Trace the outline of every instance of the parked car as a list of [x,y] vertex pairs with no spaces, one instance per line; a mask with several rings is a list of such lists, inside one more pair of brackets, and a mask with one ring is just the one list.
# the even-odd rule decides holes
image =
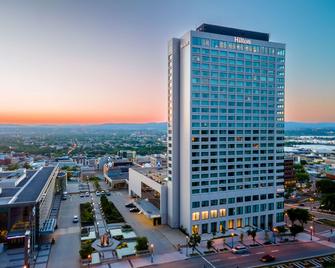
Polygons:
[[73,218],[73,223],[78,223],[79,219],[78,220],[78,216],[75,215]]
[[132,202],[127,204],[126,203],[125,207],[130,208],[135,208],[136,207]]
[[83,198],[85,196],[84,193],[80,193],[80,197]]
[[110,191],[106,191],[106,195],[109,196],[111,195]]
[[101,195],[105,195],[105,191],[103,189],[101,192]]
[[90,195],[89,191],[88,193],[87,191],[85,194],[86,197],[89,197]]
[[132,208],[131,208],[128,210],[132,213],[136,213],[141,211],[136,207]]
[[248,251],[246,247],[245,246],[241,246],[239,245],[237,246],[232,249],[232,253],[237,254],[246,253]]
[[263,256],[260,258],[260,261],[265,262],[270,262],[275,260],[275,257],[271,255],[268,254]]
[[100,196],[102,194],[98,191],[96,191],[96,196]]

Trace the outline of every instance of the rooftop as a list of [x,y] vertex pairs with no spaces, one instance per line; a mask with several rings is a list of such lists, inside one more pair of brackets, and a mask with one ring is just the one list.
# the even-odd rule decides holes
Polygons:
[[165,182],[165,180],[167,177],[167,169],[161,168],[155,168],[151,167],[145,168],[139,168],[135,167],[137,168],[131,168],[134,170],[151,179],[157,182],[161,183]]
[[49,179],[56,167],[52,166],[44,167],[37,170],[30,170],[26,171],[25,176],[18,184],[14,185],[7,185],[2,188],[0,194],[0,205],[5,205],[11,203],[18,204],[16,203],[32,202],[36,202],[46,184],[48,183]]
[[264,33],[252,31],[226,27],[222,26],[207,24],[201,24],[196,30],[200,32],[204,32],[230,36],[246,38],[259,40],[264,41],[269,41],[269,35],[268,33]]

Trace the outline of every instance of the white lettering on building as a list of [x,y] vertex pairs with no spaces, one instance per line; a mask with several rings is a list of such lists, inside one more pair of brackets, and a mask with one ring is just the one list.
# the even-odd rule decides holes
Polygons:
[[251,40],[249,39],[244,38],[240,37],[234,37],[234,42],[238,43],[247,44],[251,44]]

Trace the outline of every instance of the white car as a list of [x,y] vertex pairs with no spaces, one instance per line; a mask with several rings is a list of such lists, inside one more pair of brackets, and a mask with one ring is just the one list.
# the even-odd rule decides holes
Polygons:
[[91,196],[90,195],[89,192],[86,192],[85,195],[87,197]]
[[73,218],[73,223],[78,223],[79,221],[78,217],[76,214]]
[[98,191],[96,191],[96,196],[100,196],[102,194]]
[[245,246],[241,246],[239,245],[237,246],[232,249],[232,253],[237,254],[245,253],[248,252],[247,248]]

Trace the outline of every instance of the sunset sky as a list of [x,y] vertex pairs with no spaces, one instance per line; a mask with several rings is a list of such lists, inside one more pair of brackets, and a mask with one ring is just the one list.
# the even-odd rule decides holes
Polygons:
[[223,1],[139,0],[53,1],[21,1],[9,0],[0,2],[0,123],[52,123],[61,124],[78,123],[85,124],[89,123],[156,122],[167,121],[167,43],[170,38],[177,37],[205,22],[220,25],[271,33],[270,40],[287,43],[286,104],[286,121],[325,122],[335,122],[335,1],[299,0],[275,1],[264,0],[242,1],[235,0]]

